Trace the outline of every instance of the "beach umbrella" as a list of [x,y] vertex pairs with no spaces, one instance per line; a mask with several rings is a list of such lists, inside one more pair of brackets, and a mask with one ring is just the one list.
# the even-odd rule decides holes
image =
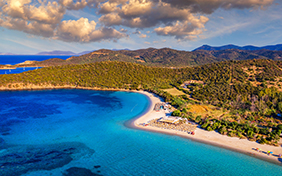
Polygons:
[[270,152],[270,154],[273,154],[273,152]]

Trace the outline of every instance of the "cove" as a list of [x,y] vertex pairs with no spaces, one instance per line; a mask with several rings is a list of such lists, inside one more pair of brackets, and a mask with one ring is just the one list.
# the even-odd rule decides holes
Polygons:
[[77,173],[88,175],[281,175],[282,167],[239,153],[193,141],[179,137],[127,128],[124,124],[128,121],[144,113],[150,104],[149,98],[142,94],[130,92],[125,92],[82,90],[64,90],[22,91],[0,92],[0,175],[69,175]]

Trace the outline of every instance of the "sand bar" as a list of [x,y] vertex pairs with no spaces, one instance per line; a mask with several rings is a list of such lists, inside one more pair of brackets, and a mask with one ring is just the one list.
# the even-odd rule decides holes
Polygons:
[[[226,135],[222,135],[214,131],[207,131],[200,128],[196,128],[195,135],[193,135],[183,132],[173,130],[163,129],[155,127],[149,126],[143,126],[139,124],[146,123],[153,119],[164,117],[167,112],[163,110],[158,112],[154,111],[154,106],[156,103],[163,102],[161,98],[151,93],[143,91],[137,91],[149,97],[151,104],[147,112],[133,120],[130,124],[131,127],[149,131],[158,132],[167,134],[172,135],[177,135],[183,137],[188,138],[192,140],[208,144],[224,148],[242,153],[264,160],[277,164],[282,166],[282,158],[278,158],[278,154],[282,153],[282,146],[277,147],[269,145],[263,145],[256,142],[245,139],[241,139],[236,137],[230,137]],[[272,151],[274,155],[267,155],[266,152],[268,151]],[[255,149],[260,148],[262,152],[257,152]],[[280,143],[282,141],[280,138]]]

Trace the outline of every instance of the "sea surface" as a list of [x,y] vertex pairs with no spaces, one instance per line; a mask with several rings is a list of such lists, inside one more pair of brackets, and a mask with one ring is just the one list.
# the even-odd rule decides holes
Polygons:
[[67,90],[21,91],[0,92],[0,176],[21,175],[27,176],[62,175],[66,176],[77,175],[95,176],[100,175],[111,176],[118,175],[141,176],[145,175],[152,176],[193,175],[198,176],[204,175],[215,176],[221,175],[228,176],[236,175],[277,176],[282,174],[282,166],[273,164],[239,153],[174,136],[128,128],[124,124],[129,120],[144,113],[151,103],[146,96],[138,93],[126,92],[79,90]]
[[[71,57],[72,56],[58,55],[0,55],[0,65],[4,65],[9,64],[13,65],[24,62],[27,60],[32,61],[41,61],[53,58],[58,58],[66,60],[67,59]],[[25,67],[27,68],[22,69],[24,68],[10,69],[0,70],[0,74],[15,74],[19,73],[36,69],[39,69],[35,67]]]

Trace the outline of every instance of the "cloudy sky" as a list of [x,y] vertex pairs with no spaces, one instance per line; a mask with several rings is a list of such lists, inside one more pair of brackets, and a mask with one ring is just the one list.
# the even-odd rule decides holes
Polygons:
[[9,52],[19,54],[31,54],[44,51],[60,50],[78,52],[103,48],[112,49],[136,49],[152,47],[158,48],[169,47],[171,48],[190,51],[204,44],[216,46],[228,44],[261,46],[282,43],[282,0],[0,0],[0,52]]

